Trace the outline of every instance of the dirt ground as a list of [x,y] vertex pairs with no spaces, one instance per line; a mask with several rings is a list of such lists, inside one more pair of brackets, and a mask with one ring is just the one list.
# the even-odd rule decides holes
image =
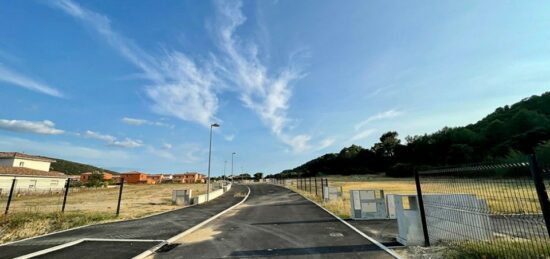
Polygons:
[[[126,184],[123,189],[120,213],[120,218],[134,218],[159,212],[181,208],[181,206],[173,205],[171,203],[172,190],[181,189],[191,189],[193,196],[206,193],[206,184],[161,184],[155,185],[133,184]],[[119,192],[119,185],[106,188],[72,188],[68,195],[65,212],[100,212],[115,213],[116,209]],[[23,212],[51,212],[60,211],[63,203],[63,193],[54,193],[50,194],[18,196],[14,198],[10,206],[10,213]],[[4,207],[6,204],[7,197],[0,198],[0,206]]]

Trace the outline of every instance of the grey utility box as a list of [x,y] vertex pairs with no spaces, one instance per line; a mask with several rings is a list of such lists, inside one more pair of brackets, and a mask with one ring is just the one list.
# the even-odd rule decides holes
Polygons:
[[[486,200],[478,199],[475,194],[428,194],[423,196],[425,213],[430,241],[432,243],[443,241],[476,240],[487,240],[493,238],[491,220],[488,213],[483,213],[489,210]],[[422,245],[424,240],[418,203],[416,195],[396,195],[395,200],[396,214],[398,223],[399,235],[396,240],[405,245]]]
[[328,201],[342,199],[342,187],[337,187],[323,186],[323,196],[325,201]]
[[173,190],[172,197],[172,204],[175,205],[189,205],[191,204],[192,194],[192,190],[190,189],[185,189],[181,190]]
[[386,205],[389,219],[396,219],[396,215],[395,200],[395,194],[387,194],[386,197]]
[[388,216],[385,199],[383,190],[350,190],[351,214],[351,218],[356,220],[375,219],[387,219]]
[[398,226],[398,234],[397,241],[402,244],[407,246],[414,245],[424,245],[424,239],[422,227],[421,223],[420,212],[418,208],[417,195],[394,195],[394,201]]

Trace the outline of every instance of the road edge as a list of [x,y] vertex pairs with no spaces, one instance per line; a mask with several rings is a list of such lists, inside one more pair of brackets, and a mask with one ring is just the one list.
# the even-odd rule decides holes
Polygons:
[[188,229],[181,233],[176,235],[157,245],[132,258],[135,259],[141,259],[145,258],[150,255],[151,255],[156,251],[165,245],[170,244],[175,241],[193,232],[212,221],[233,209],[245,202],[248,198],[251,192],[250,186],[246,186],[248,190],[248,192],[245,197],[241,201],[230,207],[213,216],[198,224]]
[[395,258],[400,259],[402,258],[397,253],[366,234],[347,222],[335,214],[323,207],[315,201],[312,200],[300,193],[295,191],[290,188],[281,185],[273,184],[273,185],[282,187],[287,189],[301,196],[311,202],[340,221],[340,222],[344,224],[371,242]]

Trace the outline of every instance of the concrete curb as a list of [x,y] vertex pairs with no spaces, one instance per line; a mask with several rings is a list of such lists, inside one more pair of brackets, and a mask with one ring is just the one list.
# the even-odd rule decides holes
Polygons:
[[156,250],[160,249],[162,246],[173,243],[175,241],[193,232],[212,221],[226,213],[245,202],[251,193],[251,189],[247,186],[248,192],[245,197],[241,201],[234,205],[228,208],[198,224],[188,229],[183,232],[168,239],[160,244],[153,247],[132,258],[135,259],[142,259],[148,256],[153,254]]
[[313,203],[328,213],[353,230],[386,252],[395,258],[400,259],[402,258],[397,254],[397,253],[390,249],[371,237],[367,235],[358,229],[341,218],[330,211],[326,209],[316,202],[312,200],[298,192],[295,191],[290,188],[283,185],[272,184],[274,185],[282,187],[290,190],[293,192],[298,194],[309,201]]

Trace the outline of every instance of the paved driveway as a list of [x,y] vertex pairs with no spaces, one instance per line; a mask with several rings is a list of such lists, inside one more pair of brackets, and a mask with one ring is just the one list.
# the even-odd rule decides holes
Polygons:
[[264,184],[250,185],[251,193],[247,201],[226,214],[177,241],[180,245],[168,251],[155,253],[154,258],[256,258],[260,257],[305,258],[393,258],[392,256],[351,229],[323,210],[301,196],[282,187]]

